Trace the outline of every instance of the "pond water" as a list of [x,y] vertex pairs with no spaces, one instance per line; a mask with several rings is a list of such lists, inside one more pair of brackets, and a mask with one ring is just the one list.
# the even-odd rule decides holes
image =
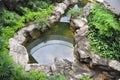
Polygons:
[[48,64],[50,64],[54,63],[54,59],[57,58],[62,59],[60,60],[65,59],[66,59],[72,62],[74,61],[73,50],[73,34],[71,30],[70,29],[69,24],[63,23],[58,23],[58,25],[56,25],[53,29],[49,30],[39,38],[30,42],[27,46],[28,47],[26,47],[30,55],[29,54],[30,58],[29,56],[30,60],[30,63]]

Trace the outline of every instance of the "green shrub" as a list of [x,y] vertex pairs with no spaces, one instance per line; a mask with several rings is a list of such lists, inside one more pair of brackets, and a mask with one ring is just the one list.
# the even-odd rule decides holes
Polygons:
[[9,38],[11,38],[15,33],[15,32],[25,26],[25,22],[33,21],[37,19],[40,16],[45,13],[48,13],[41,17],[47,18],[51,11],[53,7],[54,6],[51,6],[47,9],[42,10],[44,9],[42,9],[36,12],[32,12],[32,11],[26,8],[25,10],[25,14],[22,16],[16,17],[17,14],[16,13],[5,10],[4,11],[4,12],[8,12],[2,17],[2,19],[0,20],[5,21],[7,22],[2,22],[3,24],[3,26],[1,26],[0,31],[1,32],[0,35],[0,79],[5,80],[47,80],[48,78],[42,74],[37,73],[35,72],[25,73],[22,69],[22,68],[13,63],[13,62],[12,58],[8,55],[8,46]]
[[3,9],[2,14],[2,16],[0,20],[3,26],[12,26],[16,24],[20,17],[19,15],[14,12],[11,12],[7,10]]
[[3,31],[3,26],[0,26],[0,36]]
[[13,62],[11,58],[10,59],[9,55],[3,52],[0,52],[0,79],[5,80],[9,80],[7,79],[12,80],[12,76],[14,71],[14,64],[11,62]]
[[89,22],[89,24],[95,26],[98,30],[99,28],[99,33],[100,35],[104,35],[110,37],[108,36],[112,36],[113,32],[111,31],[112,29],[115,30],[119,30],[120,32],[120,25],[117,20],[116,21],[115,15],[114,15],[108,10],[104,9],[102,5],[100,4],[95,4],[92,9],[91,12],[92,12],[92,16],[90,18],[91,22]]
[[49,80],[67,80],[67,78],[66,78],[62,75],[57,75],[59,74],[52,76],[49,77]]
[[120,48],[119,50],[120,46],[120,24],[117,20],[115,15],[113,14],[108,10],[104,9],[103,5],[96,3],[93,7],[91,11],[91,13],[88,17],[88,21],[90,28],[90,32],[88,36],[91,41],[91,50],[92,50],[97,53],[100,53],[100,55],[106,58],[112,59],[116,59],[116,60],[120,61]]
[[88,77],[89,76],[84,76],[79,80],[93,80]]
[[40,9],[45,9],[49,7],[50,5],[47,1],[39,0],[32,0],[28,2],[28,7],[34,11],[38,11]]
[[3,43],[3,41],[1,37],[0,38],[0,50],[1,50]]
[[35,71],[31,71],[26,75],[29,76],[29,80],[48,80],[48,78],[45,73],[39,73]]
[[47,29],[46,26],[49,25],[47,20],[51,13],[54,6],[51,5],[49,8],[45,9],[40,9],[40,11],[39,15],[36,20],[36,21],[38,24],[37,25],[39,29],[43,32]]
[[70,10],[68,10],[67,15],[71,17],[72,18],[77,18],[82,16],[83,14],[83,10],[84,9],[80,8],[77,10],[73,8],[70,8]]

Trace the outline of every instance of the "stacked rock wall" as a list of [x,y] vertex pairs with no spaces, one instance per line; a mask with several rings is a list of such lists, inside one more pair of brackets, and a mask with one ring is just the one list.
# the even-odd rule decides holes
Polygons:
[[[74,44],[75,42],[74,46],[75,44],[74,49],[74,54],[77,62],[83,65],[86,65],[89,69],[95,73],[95,75],[93,77],[94,80],[96,80],[97,77],[100,80],[99,77],[99,75],[104,75],[105,79],[110,80],[114,80],[118,78],[119,76],[120,78],[120,63],[118,61],[114,60],[109,60],[101,57],[97,54],[93,52],[89,51],[90,46],[90,42],[88,38],[87,37],[87,36],[89,32],[89,26],[87,24],[87,20],[83,18],[80,18],[76,19],[71,19],[71,27],[75,30],[74,41],[75,41]],[[103,78],[102,80],[104,80]]]
[[[14,36],[14,37],[9,39],[9,46],[10,50],[9,53],[13,58],[16,63],[21,65],[23,66],[25,71],[35,70],[39,72],[45,72],[48,76],[51,75],[59,74],[59,73],[64,75],[70,80],[80,80],[81,77],[85,75],[89,76],[90,77],[94,79],[92,80],[114,80],[120,77],[120,64],[119,62],[115,60],[111,60],[105,59],[101,57],[97,54],[89,51],[90,45],[90,43],[86,36],[89,34],[89,27],[87,24],[87,20],[84,18],[79,18],[75,19],[71,19],[70,25],[73,29],[75,34],[74,37],[74,53],[76,60],[74,61],[78,63],[73,63],[67,60],[62,60],[56,59],[54,60],[54,64],[50,65],[42,65],[35,63],[31,64],[27,63],[29,62],[28,53],[24,45],[28,40],[38,38],[41,34],[39,30],[37,28],[35,23],[30,24],[29,26],[22,29],[17,32]],[[51,17],[50,16],[49,21],[50,25],[52,25],[59,21],[60,17],[65,13],[65,10],[69,7],[67,6],[73,5],[79,1],[80,0],[65,0],[64,2],[57,5],[53,11]]]

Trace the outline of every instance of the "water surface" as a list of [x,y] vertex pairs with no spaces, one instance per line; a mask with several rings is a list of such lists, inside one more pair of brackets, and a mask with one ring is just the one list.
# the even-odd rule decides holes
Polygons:
[[31,49],[30,53],[37,62],[37,63],[42,64],[50,64],[54,63],[54,59],[57,58],[62,59],[60,60],[65,59],[66,59],[73,62],[74,60],[73,53],[72,55],[73,50],[73,46],[72,43],[66,42],[68,41],[56,40],[48,40],[47,42],[43,42],[39,44],[33,48]]
[[28,52],[30,55],[29,54],[30,63],[48,64],[52,64],[54,63],[54,59],[57,58],[62,59],[66,59],[73,62],[74,61],[73,50],[73,34],[69,26],[69,24],[65,23],[59,23],[50,30],[45,33],[39,38],[35,40],[34,40],[29,43],[28,44],[26,48],[27,48]]

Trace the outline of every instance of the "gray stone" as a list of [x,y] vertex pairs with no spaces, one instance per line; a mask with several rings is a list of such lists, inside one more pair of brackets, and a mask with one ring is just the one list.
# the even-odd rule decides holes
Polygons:
[[103,3],[105,1],[103,0],[95,0],[98,2]]
[[[29,24],[27,27],[23,28],[24,30],[24,32],[20,33],[26,35],[23,33],[28,33],[31,38],[34,39],[38,38],[40,36],[40,32],[38,28],[36,23],[31,23],[33,24]],[[28,35],[27,34],[27,36],[28,36]]]
[[61,16],[62,15],[63,15],[65,11],[64,10],[61,6],[57,6],[57,8],[56,6],[52,13],[55,14],[57,12],[59,12]]
[[86,21],[82,20],[84,19],[79,18],[77,19],[71,19],[71,20],[70,24],[72,28],[76,30],[77,29],[81,28],[82,27],[86,24]]
[[59,3],[54,9],[52,12],[52,15],[51,16],[48,20],[51,26],[55,24],[55,23],[59,21],[60,17],[64,14],[66,9],[67,9],[68,6],[67,5],[63,3]]
[[64,3],[68,6],[73,5],[81,1],[82,0],[64,0]]
[[84,38],[80,40],[77,44],[78,48],[82,50],[88,50],[90,46],[90,44],[88,43],[90,43],[88,39],[86,38]]
[[48,76],[52,74],[51,70],[49,65],[42,65],[34,63],[32,64],[26,64],[24,69],[25,69],[26,72],[33,70],[37,71],[38,72],[45,72]]
[[[87,20],[84,18],[80,18],[76,19],[71,19],[70,25],[72,26],[75,31],[74,41],[75,41],[74,51],[74,55],[77,63],[72,62],[66,59],[62,59],[62,60],[57,58],[55,59],[53,64],[48,65],[32,64],[28,64],[28,53],[26,49],[22,44],[26,42],[28,40],[27,37],[29,37],[32,39],[34,39],[38,37],[39,32],[37,28],[36,27],[36,22],[35,24],[31,24],[24,28],[20,30],[16,33],[14,37],[9,40],[9,46],[10,50],[9,53],[11,57],[12,55],[14,62],[23,66],[25,71],[27,72],[33,70],[40,72],[45,72],[48,76],[58,74],[62,74],[68,78],[70,80],[79,80],[85,75],[91,77],[96,80],[100,79],[103,80],[105,79],[109,80],[114,78],[119,77],[120,71],[120,64],[119,62],[114,60],[110,60],[110,61],[106,59],[101,57],[97,54],[93,52],[89,52],[90,45],[90,41],[85,37],[87,36],[89,31],[88,30],[89,26],[87,24]],[[77,3],[82,0],[66,0],[62,3],[59,3],[53,11],[51,17],[48,19],[50,24],[54,24],[59,21],[61,17],[64,13],[68,6],[73,5]],[[89,15],[92,4],[88,4],[86,5],[88,6],[84,7],[84,16],[85,16]],[[98,2],[102,2],[101,0],[97,0]],[[106,76],[111,78],[108,79],[106,78]],[[104,78],[101,78],[101,76],[104,77]],[[27,33],[29,34],[26,34]],[[85,67],[86,66],[88,67]]]
[[22,44],[27,41],[26,40],[25,36],[21,34],[22,35],[15,35],[14,38],[19,44]]
[[55,60],[55,65],[53,66],[56,66],[56,72],[54,73],[60,73],[64,75],[70,80],[70,79],[73,80],[78,80],[85,75],[90,77],[94,75],[89,71],[85,70],[84,68],[80,66],[65,59],[63,60],[62,61],[57,58]]
[[119,62],[115,60],[110,60],[109,62],[109,66],[114,69],[120,72],[120,62]]
[[53,15],[48,19],[48,20],[50,24],[50,25],[54,25],[59,19],[61,17]]
[[120,0],[104,0],[103,4],[104,4],[106,8],[110,10],[114,13],[118,15],[120,15]]
[[88,30],[89,26],[88,25],[84,25],[84,26],[77,30],[76,29],[76,33],[75,36],[79,36],[80,37],[85,36],[83,37],[87,36],[89,31]]
[[67,17],[62,17],[60,20],[60,22],[70,23],[70,17],[65,16]]
[[33,29],[33,30],[29,32],[29,33],[32,38],[32,39],[36,39],[36,38],[40,37],[40,31],[37,29]]
[[67,5],[63,3],[60,3],[56,6],[63,8],[64,12],[67,8]]
[[88,4],[84,6],[83,11],[85,17],[89,15],[90,13],[90,11],[93,5],[93,3],[86,3]]
[[73,9],[75,10],[79,10],[79,8],[77,4],[75,5],[74,5]]
[[65,12],[65,10],[69,7],[67,6],[73,5],[82,0],[66,0],[62,3],[59,3],[55,8],[53,11],[51,16],[48,20],[51,26],[52,25],[53,25],[57,22],[58,22],[61,17]]
[[97,54],[93,52],[91,52],[90,55],[89,55],[92,60],[90,64],[92,66],[90,67],[98,66],[98,68],[105,70],[107,69],[108,70],[110,69],[106,66],[108,66],[108,61],[110,61],[101,57]]
[[10,51],[9,53],[11,57],[12,56],[14,60],[17,64],[23,65],[23,66],[27,64],[29,60],[28,58],[28,54],[26,48],[18,43],[15,39],[11,38],[9,41],[9,45]]
[[82,50],[78,48],[78,52],[79,52],[81,60],[82,59],[84,59],[89,57],[88,51]]

